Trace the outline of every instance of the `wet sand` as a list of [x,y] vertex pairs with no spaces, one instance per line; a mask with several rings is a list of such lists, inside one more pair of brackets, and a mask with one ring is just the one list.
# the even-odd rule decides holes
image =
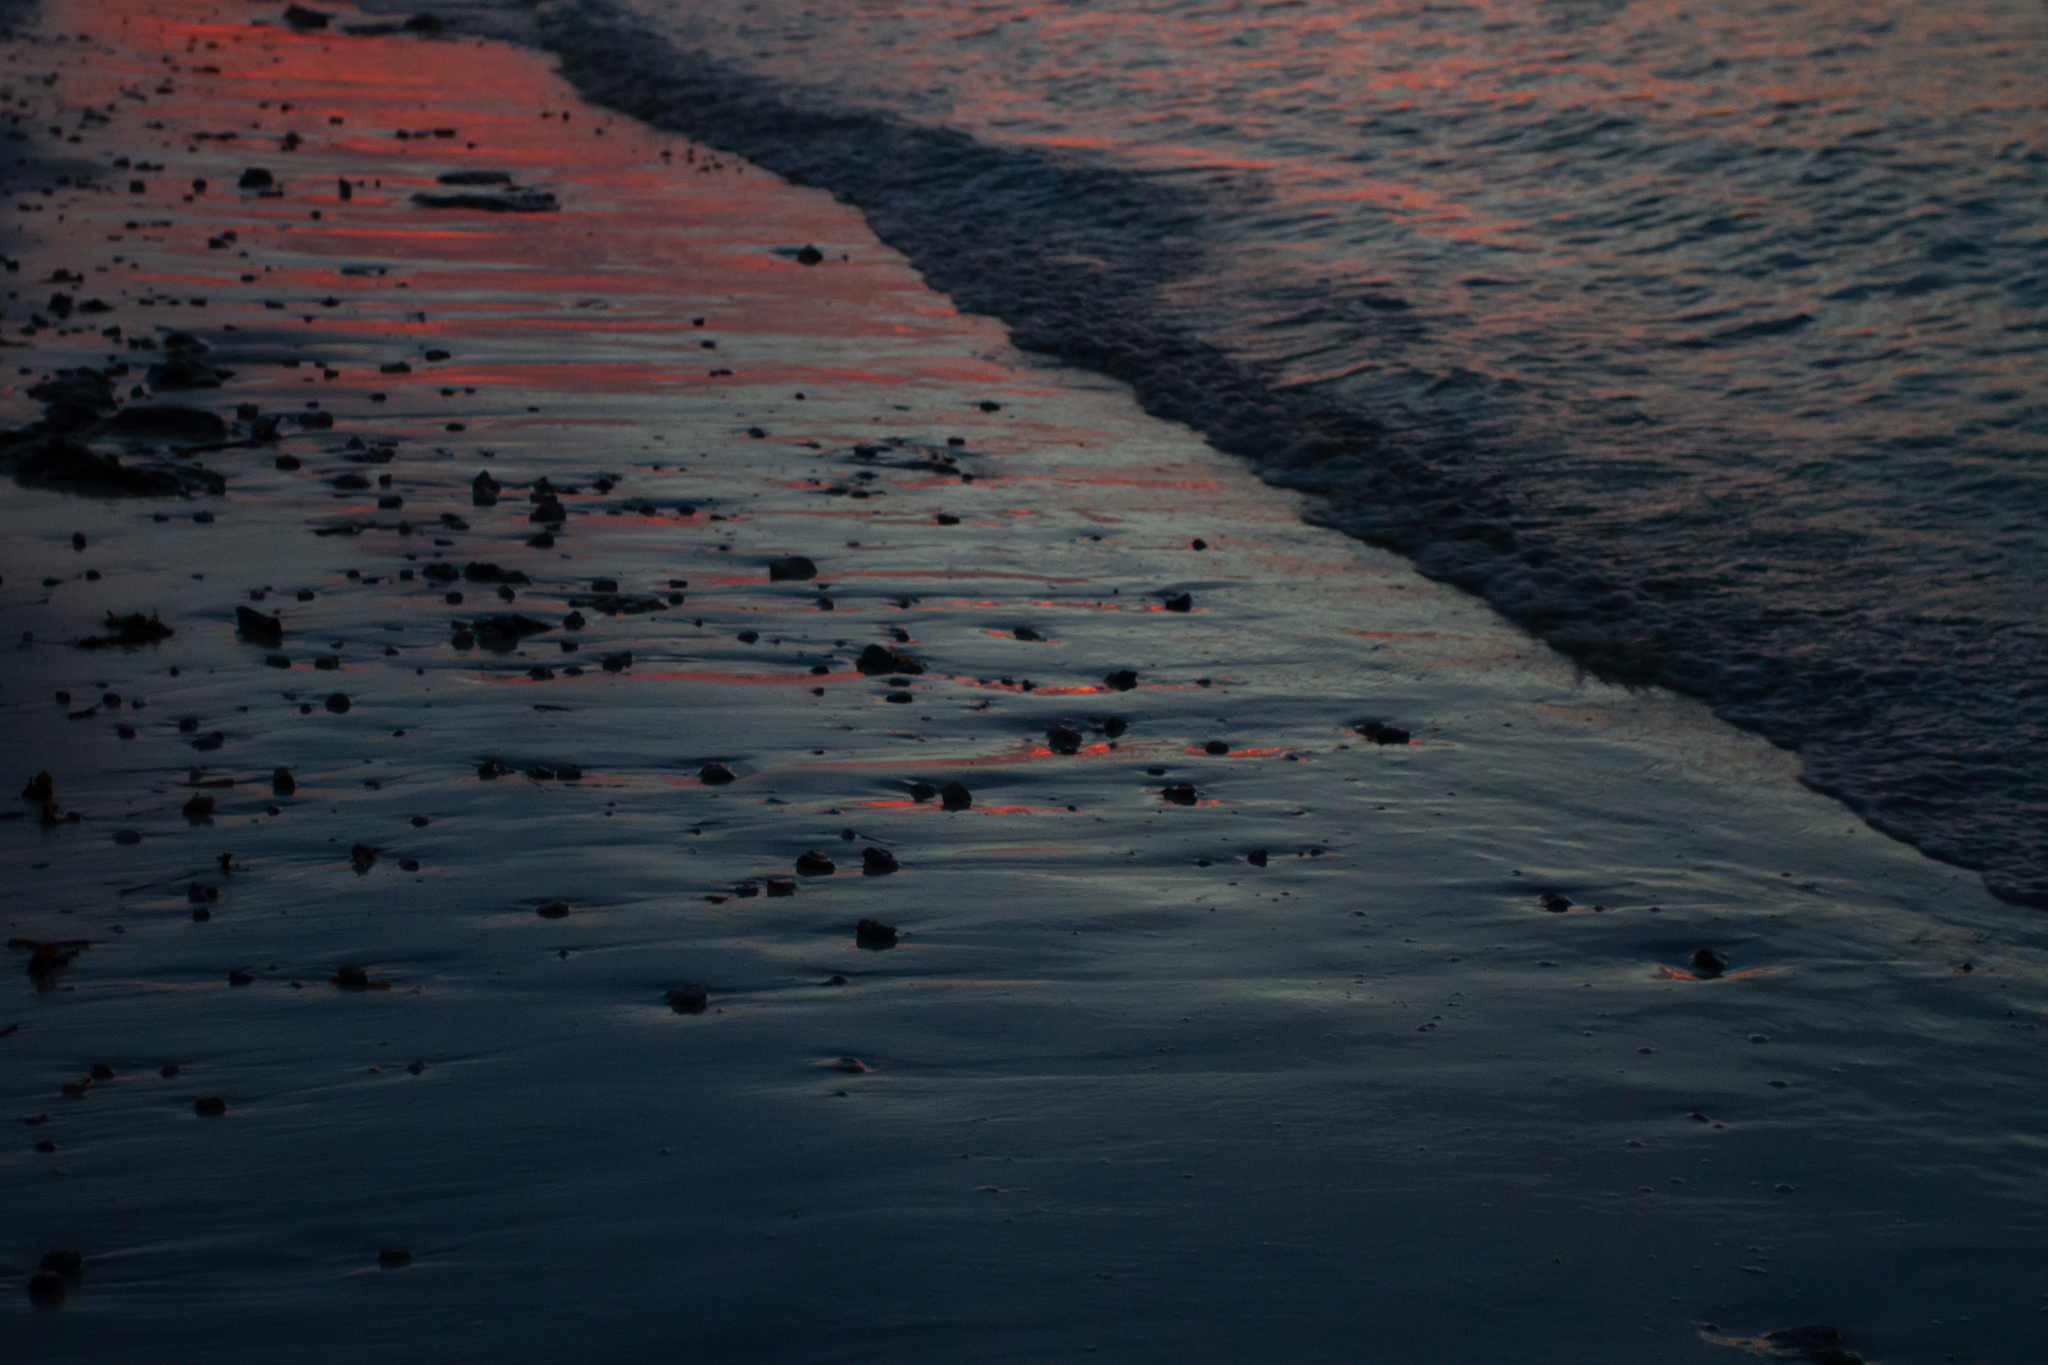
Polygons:
[[[535,53],[452,35],[293,32],[274,8],[58,3],[9,41],[11,243],[0,423],[45,421],[35,385],[89,365],[127,410],[175,403],[222,419],[218,442],[82,425],[97,452],[221,474],[225,494],[123,499],[9,485],[0,717],[17,781],[53,780],[0,827],[16,888],[4,919],[12,948],[0,1048],[9,1123],[0,1311],[29,1359],[424,1356],[824,1359],[1717,1360],[1813,1322],[1871,1361],[2034,1359],[2044,1284],[2039,923],[1796,785],[1791,760],[1673,698],[1594,685],[1479,606],[1336,534],[1106,381],[1037,363],[930,291],[844,206],[577,103]],[[112,615],[159,618],[161,642],[81,649]],[[531,194],[530,212],[421,205],[413,196]],[[65,1247],[84,1262],[28,1293],[40,1257]]]

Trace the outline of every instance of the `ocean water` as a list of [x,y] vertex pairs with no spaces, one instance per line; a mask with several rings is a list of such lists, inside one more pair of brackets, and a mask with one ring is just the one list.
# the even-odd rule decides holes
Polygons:
[[787,0],[716,6],[667,0],[580,0],[541,15],[543,37],[587,96],[834,191],[964,307],[1001,317],[1020,344],[1127,380],[1152,413],[1188,423],[1277,482],[1315,494],[1314,517],[1412,557],[1427,573],[1475,592],[1601,677],[1677,688],[1803,755],[1805,780],[1936,857],[1981,870],[1997,896],[2048,905],[2048,693],[2041,586],[2047,582],[2048,13],[2030,0],[1398,4],[1131,0],[1035,5]]

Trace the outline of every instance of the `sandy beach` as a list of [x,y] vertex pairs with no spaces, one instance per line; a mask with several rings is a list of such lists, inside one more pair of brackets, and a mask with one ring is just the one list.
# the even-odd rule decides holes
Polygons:
[[[12,1147],[0,1154],[0,1315],[22,1361],[448,1359],[1470,1361],[2038,1361],[2048,1333],[2041,922],[1796,782],[1797,761],[1675,696],[1596,683],[1476,602],[1299,515],[1299,504],[1099,377],[1050,365],[932,291],[846,207],[730,157],[581,104],[540,52],[335,6],[295,27],[281,6],[55,0],[9,13],[5,383],[4,750],[26,794],[0,827],[11,877],[0,1074]],[[109,497],[107,456],[169,490]]]

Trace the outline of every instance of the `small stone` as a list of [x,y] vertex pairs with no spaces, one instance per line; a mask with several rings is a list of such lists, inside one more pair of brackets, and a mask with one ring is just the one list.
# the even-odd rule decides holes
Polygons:
[[728,784],[736,780],[736,775],[722,763],[713,762],[705,764],[701,769],[698,776],[700,782],[706,785],[721,785]]
[[1563,913],[1572,907],[1574,902],[1555,890],[1544,890],[1538,895],[1538,900],[1543,909],[1551,913]]
[[848,1056],[842,1056],[834,1065],[834,1069],[847,1074],[859,1074],[864,1073],[869,1069],[858,1057]]
[[570,913],[570,908],[567,903],[557,900],[550,900],[536,907],[535,913],[542,918],[555,919],[566,918]]
[[695,983],[684,983],[668,990],[663,999],[676,1013],[701,1013],[708,1007],[708,992],[706,987]]
[[196,822],[209,819],[214,811],[216,799],[210,796],[199,795],[191,798],[181,807],[181,812],[188,820]]
[[921,803],[930,800],[938,794],[938,790],[926,782],[912,781],[907,788],[913,801]]
[[224,1115],[227,1111],[226,1101],[221,1096],[197,1098],[193,1104],[194,1114],[204,1117],[215,1117]]
[[1408,744],[1411,740],[1410,732],[1404,728],[1373,719],[1354,721],[1350,727],[1364,737],[1377,744],[1384,745]]
[[837,866],[832,859],[823,853],[813,850],[802,854],[796,859],[795,866],[798,873],[805,876],[821,876],[834,875]]
[[633,657],[629,651],[605,656],[601,660],[602,667],[606,672],[617,673],[632,665]]
[[326,710],[337,715],[347,713],[351,708],[352,704],[350,700],[345,694],[335,693],[327,697],[324,704]]
[[295,780],[289,770],[283,767],[277,767],[272,774],[271,784],[274,794],[288,796],[294,794],[296,790]]
[[1104,684],[1117,691],[1132,691],[1137,685],[1137,674],[1132,669],[1121,669],[1106,675],[1103,679]]
[[[271,187],[274,183],[274,178],[268,170],[261,168],[247,168],[238,179],[238,187],[245,190],[259,190]],[[310,13],[293,6],[292,11],[288,11],[288,19],[291,12]],[[320,26],[325,27],[325,16],[321,16]]]
[[231,987],[247,986],[253,983],[254,979],[252,974],[244,970],[234,969],[228,973],[227,980]]
[[407,1267],[412,1263],[412,1254],[408,1249],[392,1247],[380,1248],[377,1259],[381,1268],[388,1269]]
[[132,845],[139,844],[143,838],[140,832],[130,829],[116,831],[112,837],[114,842],[121,845]]
[[51,775],[46,771],[40,771],[26,784],[22,792],[23,799],[40,803],[54,800],[54,784]]
[[331,978],[334,984],[344,989],[355,990],[368,990],[371,984],[365,969],[358,964],[346,963],[339,966]]
[[970,808],[973,803],[972,795],[962,783],[956,780],[948,783],[939,794],[943,807],[948,810],[962,810]]
[[870,876],[886,875],[899,870],[900,864],[893,854],[882,848],[870,846],[862,852],[863,874]]
[[48,1271],[38,1271],[31,1275],[26,1286],[29,1298],[36,1307],[49,1309],[59,1307],[66,1299],[67,1287],[62,1276]]
[[1205,753],[1214,756],[1227,755],[1230,751],[1230,747],[1227,742],[1220,740],[1212,740],[1205,743],[1203,747]]
[[856,941],[859,946],[867,948],[881,948],[893,946],[897,943],[898,930],[895,926],[875,920],[863,918],[856,924]]
[[1067,755],[1076,754],[1081,746],[1082,737],[1078,729],[1062,721],[1049,726],[1046,732],[1049,747],[1053,753]]
[[1164,800],[1177,805],[1190,806],[1197,804],[1199,798],[1196,789],[1190,784],[1182,782],[1170,785],[1161,790],[1161,795]]
[[848,984],[848,980],[843,975],[835,974],[820,984],[827,986],[842,986]]
[[816,564],[807,557],[799,555],[771,561],[767,565],[770,581],[802,581],[814,579],[818,572]]
[[779,877],[770,877],[765,879],[763,884],[767,895],[772,898],[794,896],[796,892],[796,884],[793,878]]
[[1711,948],[1701,947],[1689,959],[1692,968],[1702,978],[1708,978],[1720,975],[1727,967],[1727,961]]
[[1267,849],[1262,848],[1252,850],[1245,855],[1245,861],[1253,866],[1266,867],[1269,861]]

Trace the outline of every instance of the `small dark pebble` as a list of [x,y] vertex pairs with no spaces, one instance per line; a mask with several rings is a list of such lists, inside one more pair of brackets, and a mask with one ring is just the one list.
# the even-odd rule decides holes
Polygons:
[[380,1249],[377,1259],[381,1268],[387,1269],[407,1267],[412,1263],[412,1255],[409,1249],[390,1247]]
[[132,845],[141,843],[142,836],[139,832],[131,829],[117,831],[112,837],[114,842],[123,845]]
[[1082,737],[1078,729],[1066,723],[1056,723],[1048,727],[1046,733],[1049,746],[1053,753],[1068,755],[1077,753],[1081,745]]
[[802,876],[823,876],[835,874],[836,865],[830,857],[820,851],[812,850],[799,855],[795,863],[796,871]]
[[1184,613],[1191,611],[1192,603],[1191,594],[1181,593],[1167,598],[1164,603],[1164,609],[1171,612]]
[[1137,687],[1137,674],[1131,669],[1123,669],[1105,675],[1103,682],[1112,689],[1120,691],[1128,691]]
[[909,674],[920,675],[925,671],[922,661],[877,644],[871,644],[865,647],[855,662],[855,668],[865,675]]
[[708,1007],[708,991],[704,986],[693,983],[684,983],[665,992],[664,1000],[676,1013],[701,1013]]
[[50,1154],[57,1151],[56,1143],[47,1139],[36,1142],[34,1146],[35,1151],[42,1154]]
[[870,846],[862,852],[863,874],[871,876],[886,875],[899,870],[900,864],[893,854],[882,848]]
[[478,766],[478,777],[484,779],[494,779],[498,777],[511,774],[514,770],[501,759],[496,757],[484,759]]
[[1702,978],[1720,975],[1727,967],[1727,961],[1711,948],[1701,947],[1690,957],[1690,965]]
[[923,802],[928,801],[938,794],[938,790],[929,784],[922,782],[912,781],[907,788],[914,802]]
[[1178,805],[1191,806],[1197,804],[1198,796],[1196,789],[1189,783],[1178,783],[1163,788],[1161,795],[1164,800]]
[[213,751],[222,747],[225,740],[224,732],[214,731],[193,741],[192,746],[195,750],[204,751]]
[[254,976],[245,970],[235,969],[229,972],[227,979],[231,987],[247,986],[253,983]]
[[324,704],[326,710],[337,715],[347,713],[351,708],[352,703],[345,694],[335,693],[327,697]]
[[283,767],[278,767],[273,772],[271,782],[273,793],[279,795],[291,795],[295,793],[296,787],[295,780],[289,770]]
[[94,1062],[89,1069],[94,1079],[103,1081],[114,1079],[115,1073],[112,1068],[103,1063]]
[[1210,740],[1203,745],[1204,752],[1210,755],[1227,755],[1230,751],[1230,747],[1227,742],[1220,740]]
[[816,564],[806,556],[792,556],[787,558],[770,561],[767,567],[770,581],[800,581],[814,579],[818,572]]
[[358,964],[344,963],[337,968],[332,978],[335,984],[345,989],[363,990],[369,988],[370,982],[366,970]]
[[842,986],[848,984],[848,979],[841,975],[835,974],[820,984],[827,986]]
[[38,1271],[31,1275],[27,1283],[27,1293],[32,1303],[41,1308],[56,1308],[64,1302],[67,1292],[67,1287],[62,1276],[48,1271]]
[[882,948],[896,945],[899,930],[895,926],[871,919],[863,918],[856,924],[856,941],[859,946],[869,948]]
[[769,877],[763,883],[766,893],[770,897],[783,897],[794,896],[796,892],[796,884],[793,878]]
[[706,763],[701,769],[698,776],[701,783],[708,785],[721,785],[730,783],[736,780],[736,775],[727,767],[719,762]]
[[570,914],[570,908],[567,903],[557,900],[552,900],[543,903],[537,907],[535,912],[539,917],[551,919],[558,919],[566,917]]
[[1556,890],[1545,890],[1539,894],[1538,900],[1544,910],[1553,913],[1562,913],[1572,908],[1573,902]]
[[1269,862],[1267,850],[1260,848],[1251,851],[1245,855],[1245,861],[1249,864],[1259,867],[1265,867]]
[[601,661],[602,668],[608,672],[617,673],[622,671],[631,665],[633,657],[629,651],[604,656]]
[[51,775],[46,771],[40,771],[26,784],[22,792],[23,799],[36,802],[46,802],[54,799],[54,784]]
[[224,1098],[216,1096],[196,1099],[193,1104],[194,1113],[203,1117],[212,1117],[224,1115],[227,1111],[227,1105]]
[[1402,727],[1387,724],[1375,719],[1353,721],[1351,728],[1376,744],[1387,745],[1408,744],[1411,739],[1410,732]]
[[973,803],[972,795],[962,783],[956,780],[948,783],[939,793],[943,807],[948,810],[963,810],[971,807]]

